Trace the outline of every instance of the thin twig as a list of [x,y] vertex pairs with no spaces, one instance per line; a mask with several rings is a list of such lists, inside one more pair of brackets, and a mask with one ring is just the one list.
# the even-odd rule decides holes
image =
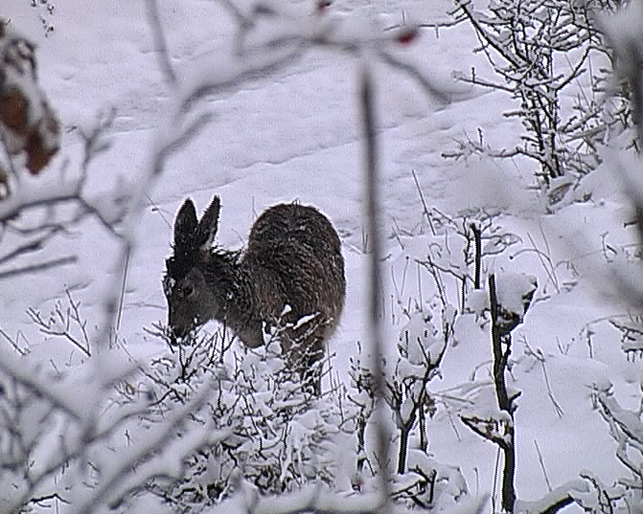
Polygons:
[[19,345],[18,344],[18,337],[20,334],[19,332],[15,340],[8,335],[1,327],[0,329],[0,336],[3,336],[9,343],[14,349],[14,350],[22,356],[27,355],[28,351],[21,349]]
[[412,170],[412,175],[417,189],[423,206],[423,210],[428,222],[433,236],[436,236],[436,231],[434,227],[432,217],[428,208],[428,206],[418,180],[415,170]]
[[15,248],[6,254],[0,257],[0,265],[3,265],[8,262],[26,254],[41,250],[45,244],[58,230],[54,229],[50,230],[46,229],[46,233],[34,239]]
[[120,331],[121,324],[123,312],[125,294],[126,288],[127,278],[130,264],[130,260],[131,254],[128,252],[124,266],[124,270],[122,276],[122,282],[121,286],[119,302],[118,311],[116,322],[116,332]]
[[76,263],[79,259],[75,256],[68,256],[36,264],[22,267],[0,272],[0,280],[1,280],[20,275],[36,273],[46,271],[56,267]]
[[536,439],[534,439],[534,444],[538,457],[539,463],[541,467],[546,484],[549,491],[552,492],[553,490],[551,483],[547,474],[547,471],[545,466],[543,457]]

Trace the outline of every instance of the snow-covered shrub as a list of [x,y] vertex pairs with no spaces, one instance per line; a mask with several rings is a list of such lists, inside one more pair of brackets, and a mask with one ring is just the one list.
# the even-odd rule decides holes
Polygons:
[[430,510],[434,512],[452,512],[456,505],[464,500],[468,499],[469,493],[466,482],[459,468],[455,466],[442,464],[420,449],[414,449],[409,452],[408,459],[408,469],[405,473],[394,476],[393,491],[393,496],[397,501],[402,501],[410,508],[417,508]]
[[[429,218],[430,231],[404,245],[403,256],[394,263],[392,271],[394,283],[395,302],[402,315],[408,320],[414,311],[425,311],[428,305],[437,304],[438,312],[449,305],[455,306],[461,314],[475,308],[476,291],[484,287],[484,260],[502,254],[510,247],[521,241],[520,237],[514,233],[505,229],[499,221],[500,213],[481,210],[464,211],[457,217],[450,217],[436,210],[424,214]],[[418,268],[415,272],[411,266],[414,262]],[[418,286],[413,289],[415,282]]]
[[[388,456],[390,469],[392,497],[408,505],[448,512],[468,495],[466,483],[459,469],[439,463],[431,456],[427,420],[435,415],[440,406],[431,391],[430,383],[441,374],[441,363],[449,348],[457,344],[455,328],[463,314],[479,318],[482,323],[488,323],[489,302],[469,300],[485,294],[481,280],[484,273],[483,259],[500,254],[520,239],[495,223],[497,216],[482,211],[468,212],[459,218],[451,218],[437,211],[424,212],[431,229],[407,242],[401,238],[402,255],[392,267],[394,293],[392,318],[401,319],[396,355],[382,358],[386,419],[390,419],[390,428],[395,434]],[[357,433],[358,464],[354,487],[359,490],[369,490],[372,475],[378,475],[382,462],[376,458],[369,432],[376,406],[375,379],[367,363],[371,357],[366,349],[360,347],[358,356],[351,361],[352,386],[347,392],[348,401],[357,408]],[[414,278],[411,263],[417,264]]]
[[396,426],[400,433],[398,461],[398,473],[405,473],[407,466],[406,460],[409,449],[409,437],[417,422],[419,430],[420,448],[426,450],[429,446],[423,417],[434,411],[435,407],[427,389],[428,384],[439,372],[439,367],[448,345],[451,341],[456,314],[455,309],[447,309],[442,313],[441,326],[436,327],[430,314],[418,312],[413,314],[407,324],[402,328],[398,345],[399,358],[395,364],[395,370],[387,376],[386,400],[393,413]]
[[205,384],[201,391],[167,416],[164,424],[153,425],[138,423],[153,404],[146,394],[133,395],[128,404],[122,404],[115,390],[117,384],[129,389],[137,367],[117,351],[104,352],[82,367],[43,366],[38,356],[32,353],[19,354],[0,346],[0,511],[13,512],[38,505],[66,507],[77,513],[99,512],[119,504],[155,476],[171,474],[180,468],[183,456],[208,442],[216,440],[219,434],[208,425],[177,440],[175,433],[203,403],[204,391],[209,391],[213,384]]
[[435,411],[435,404],[428,388],[429,383],[439,372],[439,365],[445,350],[451,328],[445,323],[446,334],[439,334],[431,322],[418,315],[401,332],[399,359],[389,365],[384,364],[385,393],[386,411],[384,419],[390,419],[397,432],[388,445],[388,454],[383,458],[378,453],[372,436],[376,402],[370,369],[361,362],[365,356],[361,354],[352,360],[351,373],[352,384],[347,393],[348,403],[358,408],[354,422],[357,453],[357,465],[352,481],[353,489],[360,492],[376,491],[380,486],[378,479],[383,473],[382,467],[387,466],[386,476],[390,477],[390,494],[395,501],[411,508],[430,509],[434,512],[451,512],[456,505],[469,497],[467,485],[463,475],[457,467],[440,463],[429,452],[425,416],[432,416]]
[[[489,0],[483,8],[469,0],[455,0],[458,21],[468,20],[481,44],[477,50],[484,52],[497,79],[479,76],[475,70],[460,79],[473,84],[507,92],[519,102],[519,107],[504,116],[519,118],[525,130],[522,146],[492,151],[481,142],[470,142],[468,151],[483,152],[499,157],[525,156],[536,161],[541,169],[536,173],[542,182],[553,187],[551,198],[552,204],[561,199],[574,182],[554,180],[569,175],[579,178],[595,168],[600,162],[598,146],[631,124],[627,89],[620,86],[618,95],[610,99],[604,94],[606,90],[616,90],[611,78],[613,61],[596,21],[599,13],[616,9],[620,2],[616,0],[591,0],[582,2],[526,0]],[[462,150],[447,154],[456,157],[462,154]]]
[[[608,425],[610,434],[617,445],[616,456],[630,474],[618,480],[613,487],[608,488],[604,486],[596,487],[597,491],[605,490],[602,500],[609,508],[619,507],[618,512],[639,512],[643,504],[643,398],[638,410],[634,411],[623,408],[618,402],[613,393],[611,383],[605,382],[594,386],[593,397],[599,412]],[[595,503],[602,499],[600,493]]]
[[[561,485],[537,501],[521,501],[513,483],[521,465],[516,459],[516,448],[521,434],[514,417],[520,394],[508,378],[513,364],[513,332],[524,321],[538,287],[535,277],[522,273],[503,271],[492,274],[487,261],[503,262],[502,255],[509,247],[521,241],[519,237],[501,228],[501,218],[481,213],[469,213],[467,218],[452,220],[434,213],[432,230],[408,243],[402,239],[400,243],[430,279],[410,277],[409,254],[399,261],[393,273],[398,308],[407,319],[402,325],[397,360],[385,366],[388,394],[387,399],[398,435],[394,440],[398,449],[398,464],[404,462],[404,472],[399,480],[407,485],[405,496],[421,506],[429,496],[415,496],[418,490],[430,491],[432,473],[420,472],[423,482],[414,484],[412,477],[411,455],[431,458],[429,448],[430,433],[423,424],[430,418],[459,418],[463,424],[485,439],[494,443],[504,458],[504,465],[499,464],[497,482],[499,505],[503,512],[553,513],[574,502],[586,509],[613,491],[588,472]],[[470,380],[450,389],[448,395],[433,395],[430,380],[441,373],[439,362],[454,344],[471,344],[464,335],[485,341],[490,339],[490,363],[473,368]],[[422,284],[414,301],[403,300],[402,293],[408,295],[415,282]],[[411,437],[407,463],[403,461],[404,448]],[[449,479],[441,478],[456,490],[455,474]]]
[[232,362],[223,356],[227,347],[225,333],[222,329],[211,336],[203,335],[196,337],[191,346],[182,346],[179,352],[153,361],[147,371],[143,387],[155,400],[153,413],[146,415],[146,422],[162,424],[168,413],[187,402],[200,390],[204,381],[211,377],[218,385],[198,414],[193,415],[183,429],[187,432],[195,426],[205,426],[211,419],[218,429],[229,433],[215,445],[207,446],[186,458],[185,471],[179,480],[154,482],[149,489],[182,511],[197,509],[229,498],[243,482],[250,485],[263,495],[297,490],[308,484],[317,484],[331,490],[338,476],[336,456],[333,447],[341,436],[346,422],[335,401],[335,394],[331,392],[321,397],[316,397],[310,389],[302,387],[300,375],[288,367],[280,356],[277,341],[256,350],[248,350]]

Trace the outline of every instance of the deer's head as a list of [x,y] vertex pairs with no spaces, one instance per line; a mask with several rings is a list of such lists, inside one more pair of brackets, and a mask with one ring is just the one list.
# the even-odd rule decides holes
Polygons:
[[208,279],[208,270],[214,255],[211,249],[217,231],[220,208],[220,198],[215,195],[212,202],[199,221],[194,204],[191,199],[186,199],[176,216],[174,227],[173,255],[166,260],[166,271],[163,281],[163,288],[168,304],[168,323],[173,340],[184,337],[192,330],[213,318],[221,319],[222,302],[219,294]]

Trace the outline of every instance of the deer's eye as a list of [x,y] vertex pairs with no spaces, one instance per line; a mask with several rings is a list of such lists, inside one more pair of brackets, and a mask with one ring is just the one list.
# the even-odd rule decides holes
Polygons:
[[188,285],[183,286],[182,291],[184,297],[187,298],[193,295],[194,291],[194,289],[192,285],[186,284]]

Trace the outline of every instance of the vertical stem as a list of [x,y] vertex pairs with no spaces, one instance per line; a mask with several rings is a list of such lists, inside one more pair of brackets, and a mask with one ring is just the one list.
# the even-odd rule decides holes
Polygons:
[[357,463],[357,471],[360,472],[363,470],[365,459],[364,460],[365,450],[365,440],[366,418],[361,412],[357,422],[357,438],[358,442],[357,447],[358,458]]
[[401,475],[406,472],[406,463],[408,451],[408,442],[411,429],[411,425],[406,424],[400,431],[400,437],[398,457],[398,466],[397,473]]
[[[631,84],[632,94],[632,108],[634,123],[637,128],[637,142],[636,149],[639,154],[643,152],[643,128],[641,124],[643,121],[643,81],[641,75],[641,67],[630,63],[629,78]],[[630,42],[627,49],[628,55],[624,57],[632,63],[640,63],[641,56],[637,45]]]
[[419,420],[420,442],[420,449],[424,452],[426,452],[428,448],[428,440],[426,430],[427,432],[425,413],[424,400],[420,403],[419,409]]
[[156,0],[147,0],[146,5],[147,14],[152,33],[155,50],[159,63],[159,67],[164,74],[165,81],[174,88],[178,88],[178,80],[172,66],[166,38],[162,28],[158,6]]
[[[633,120],[636,127],[637,135],[635,147],[636,151],[640,156],[643,151],[643,114],[643,82],[641,65],[631,65],[628,78],[631,84],[632,94],[632,106]],[[632,195],[632,202],[635,208],[637,221],[637,227],[639,234],[639,238],[643,241],[643,206],[639,195]],[[638,45],[630,43],[628,50],[629,55],[625,57],[632,63],[641,63],[641,57]]]
[[[507,347],[507,352],[503,353],[502,347],[503,337],[498,322],[498,305],[496,291],[495,274],[490,274],[489,279],[489,287],[490,301],[493,360],[493,376],[497,399],[499,409],[503,410],[511,414],[512,410],[506,387],[504,376],[505,368],[510,351]],[[505,338],[511,336],[505,335]]]
[[474,271],[474,289],[480,289],[481,285],[481,276],[482,254],[482,250],[481,231],[476,223],[472,223],[471,227],[474,237],[475,264]]
[[515,457],[514,432],[513,425],[510,429],[511,434],[511,443],[505,447],[503,447],[504,461],[503,475],[502,494],[502,506],[504,511],[508,513],[513,513],[516,500],[516,496],[514,483],[515,477]]
[[[489,279],[489,285],[491,312],[493,363],[493,376],[498,405],[499,409],[508,413],[510,420],[507,424],[506,429],[509,441],[499,445],[503,452],[504,460],[502,490],[502,508],[504,512],[513,513],[516,499],[515,486],[515,468],[516,464],[515,453],[515,438],[514,419],[512,401],[508,395],[505,379],[505,372],[511,347],[511,335],[502,331],[498,321],[499,308],[496,291],[495,274],[490,274]],[[502,346],[503,342],[507,350],[503,352]]]
[[127,253],[125,260],[122,279],[119,302],[114,336],[116,337],[121,327],[122,317],[124,305],[124,300],[126,289],[127,279],[130,262],[131,253]]
[[368,324],[372,355],[371,370],[374,381],[374,390],[376,405],[374,415],[376,434],[376,445],[380,466],[380,485],[383,498],[379,511],[385,513],[389,511],[390,497],[390,483],[388,466],[388,452],[389,440],[384,417],[384,379],[382,367],[382,336],[380,311],[382,293],[380,268],[381,254],[381,241],[379,229],[379,220],[381,211],[378,193],[379,176],[378,169],[376,129],[373,83],[371,73],[365,57],[362,62],[360,82],[360,103],[364,144],[364,156],[366,189],[367,231],[371,249],[369,256],[369,297]]

